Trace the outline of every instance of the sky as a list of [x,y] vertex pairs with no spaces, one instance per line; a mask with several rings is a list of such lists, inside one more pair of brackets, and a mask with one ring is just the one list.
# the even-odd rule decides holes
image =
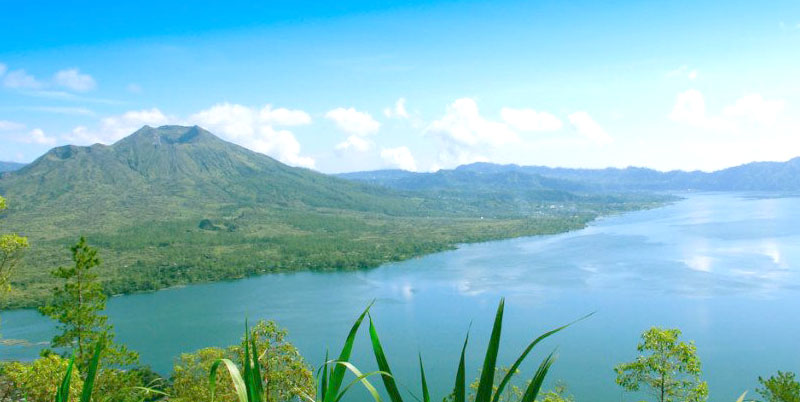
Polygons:
[[57,145],[111,144],[145,125],[197,124],[225,139],[290,164],[329,173],[392,168],[427,172],[477,161],[586,168],[639,166],[665,170],[714,170],[753,161],[783,161],[800,155],[800,4],[797,0],[760,2],[744,1],[410,1],[264,2],[102,1],[47,2],[33,1],[0,1],[0,160],[30,162]]

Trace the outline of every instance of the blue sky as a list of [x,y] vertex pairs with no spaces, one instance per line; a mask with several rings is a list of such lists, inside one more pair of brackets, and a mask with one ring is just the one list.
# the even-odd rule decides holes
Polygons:
[[735,1],[603,2],[385,2],[365,1],[268,3],[147,1],[129,2],[4,2],[0,16],[0,160],[31,161],[55,145],[112,143],[143,125],[198,124],[231,141],[295,165],[333,172],[399,167],[423,172],[475,161],[576,167],[645,166],[660,169],[716,169],[756,160],[785,160],[800,154],[800,4],[796,1],[745,2]]

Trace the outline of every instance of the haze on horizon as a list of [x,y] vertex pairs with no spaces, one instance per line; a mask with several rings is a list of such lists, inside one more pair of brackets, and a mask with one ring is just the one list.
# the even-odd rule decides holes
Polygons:
[[602,6],[589,2],[408,2],[391,4],[355,1],[320,4],[304,2],[287,6],[232,1],[218,4],[143,1],[136,6],[90,2],[75,4],[32,2],[6,3],[0,22],[0,160],[29,162],[55,145],[112,143],[144,125],[199,124],[225,139],[293,165],[334,172],[395,168],[426,171],[478,161],[572,167],[643,166],[657,169],[714,170],[753,161],[782,161],[800,155],[800,54],[800,3],[785,0],[765,3],[689,1],[652,3],[624,2]]

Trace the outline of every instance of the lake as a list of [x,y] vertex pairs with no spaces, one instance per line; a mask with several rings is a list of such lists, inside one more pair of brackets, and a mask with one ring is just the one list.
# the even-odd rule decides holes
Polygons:
[[[418,388],[417,353],[421,351],[436,401],[452,388],[462,340],[472,322],[468,366],[472,378],[477,375],[498,301],[506,296],[506,312],[500,363],[508,366],[535,335],[592,312],[596,314],[546,341],[522,371],[530,377],[545,353],[557,348],[559,358],[548,378],[565,382],[578,401],[634,401],[636,396],[622,393],[614,382],[613,365],[635,358],[639,333],[652,326],[679,327],[685,340],[695,340],[713,401],[734,401],[745,389],[753,392],[759,375],[767,376],[779,370],[800,370],[800,198],[713,193],[684,195],[686,199],[661,208],[600,219],[582,230],[562,234],[467,245],[454,250],[360,272],[275,274],[229,282],[193,286],[112,298],[107,309],[119,341],[140,352],[142,361],[162,373],[168,373],[177,354],[208,346],[234,344],[244,331],[244,320],[273,319],[289,330],[291,339],[313,365],[322,361],[327,347],[336,355],[352,322],[371,300],[376,299],[372,314],[397,377],[417,393]],[[35,359],[40,343],[52,337],[52,322],[29,310],[2,312],[2,333],[5,339],[26,339],[34,345],[0,346],[0,359]],[[362,368],[374,367],[365,327],[356,343],[356,360]]]

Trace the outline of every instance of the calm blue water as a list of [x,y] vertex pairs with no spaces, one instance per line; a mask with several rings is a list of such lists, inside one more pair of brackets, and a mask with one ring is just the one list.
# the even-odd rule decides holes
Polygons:
[[[374,298],[373,316],[397,376],[413,390],[418,390],[417,351],[422,353],[435,396],[442,397],[451,388],[463,336],[472,321],[468,368],[476,375],[497,303],[502,295],[508,299],[501,351],[503,364],[510,364],[523,347],[537,334],[593,311],[597,314],[547,341],[523,371],[530,376],[543,354],[557,347],[559,357],[550,379],[565,381],[578,401],[633,401],[636,396],[622,393],[614,383],[613,365],[634,358],[639,334],[652,325],[682,328],[685,338],[696,341],[713,401],[733,401],[745,389],[754,390],[757,378],[779,370],[800,370],[800,198],[775,198],[725,194],[695,194],[671,206],[599,220],[585,230],[565,234],[468,245],[452,251],[356,273],[305,273],[275,275],[112,298],[107,309],[120,340],[141,353],[142,361],[167,374],[179,352],[234,343],[242,333],[245,319],[274,319],[289,330],[291,338],[312,364],[322,361],[326,347],[337,353],[353,319]],[[15,311],[2,313],[2,336],[41,343],[52,335],[52,324],[32,311]],[[0,346],[0,358],[34,358],[40,346]],[[366,331],[361,334],[356,358],[362,368],[373,367]]]

